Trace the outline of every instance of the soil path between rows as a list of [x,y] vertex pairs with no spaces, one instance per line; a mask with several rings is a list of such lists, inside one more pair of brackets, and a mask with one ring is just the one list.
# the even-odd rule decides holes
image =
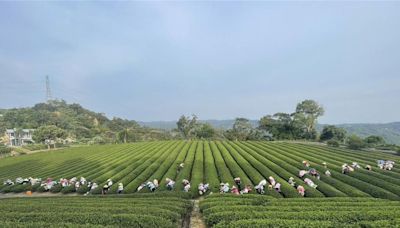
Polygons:
[[60,197],[60,196],[64,197],[68,197],[79,196],[79,194],[75,193],[70,193],[66,194],[58,193],[45,192],[37,193],[39,192],[34,192],[30,195],[25,194],[27,193],[10,193],[0,194],[0,199],[13,198],[22,198],[43,197]]
[[192,209],[191,213],[190,218],[189,228],[205,228],[207,227],[205,223],[202,215],[200,209],[199,204],[203,197],[202,197],[192,200]]

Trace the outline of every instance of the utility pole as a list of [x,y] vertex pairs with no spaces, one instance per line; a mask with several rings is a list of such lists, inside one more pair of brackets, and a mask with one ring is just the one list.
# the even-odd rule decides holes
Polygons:
[[49,76],[46,76],[46,99],[48,104],[52,99],[52,96],[50,86]]

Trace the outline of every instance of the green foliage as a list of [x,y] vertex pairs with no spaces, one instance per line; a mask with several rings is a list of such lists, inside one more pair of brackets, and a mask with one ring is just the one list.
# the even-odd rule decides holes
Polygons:
[[296,111],[294,114],[294,119],[304,131],[304,137],[307,139],[315,139],[316,134],[316,130],[315,127],[317,119],[324,114],[324,110],[322,106],[319,105],[316,101],[312,100],[305,100],[298,104],[297,103]]
[[202,124],[198,124],[200,125],[195,129],[197,138],[204,139],[209,139],[214,138],[215,134],[216,136],[216,131],[210,124],[206,123]]
[[30,151],[41,150],[47,149],[47,146],[43,144],[28,144],[30,145],[25,145],[21,147],[25,149],[26,149]]
[[67,136],[65,131],[58,127],[54,125],[50,125],[46,126],[42,126],[35,130],[35,131],[33,134],[33,139],[37,142],[43,143],[50,144],[50,141],[54,141],[54,142],[59,139],[63,139]]
[[359,150],[366,147],[366,145],[364,141],[359,137],[355,135],[352,135],[348,137],[347,142],[347,147],[350,149]]
[[[62,150],[32,154],[25,156],[3,158],[0,163],[0,183],[7,179],[24,178],[29,176],[56,180],[60,178],[85,177],[88,181],[95,182],[100,186],[92,194],[101,193],[101,189],[110,177],[114,183],[108,195],[116,193],[118,183],[124,183],[124,194],[136,192],[138,186],[144,182],[159,179],[160,186],[155,192],[165,192],[165,178],[170,178],[176,181],[175,193],[179,194],[183,193],[182,179],[188,179],[192,184],[192,196],[197,195],[197,186],[201,181],[210,183],[211,191],[218,192],[220,182],[228,183],[232,186],[234,177],[241,177],[243,184],[257,185],[260,180],[273,176],[277,182],[281,183],[281,193],[274,190],[266,190],[266,194],[278,198],[296,198],[300,197],[295,188],[286,182],[293,176],[297,184],[302,184],[306,190],[305,198],[338,197],[361,197],[370,196],[396,200],[400,198],[400,169],[396,166],[390,171],[376,169],[376,160],[382,159],[400,162],[398,157],[388,153],[348,150],[343,148],[276,142],[267,142],[255,141],[251,142],[205,141],[190,141],[142,142],[127,144],[78,147],[73,147]],[[302,179],[298,177],[299,170],[304,169],[303,160],[311,161],[311,167],[316,169],[321,175],[321,180],[308,176],[319,186],[315,189],[307,186]],[[347,175],[341,174],[341,167],[343,163],[350,163],[356,161],[363,167],[370,164],[373,168],[372,172],[361,168]],[[20,191],[24,188],[19,185],[9,186],[0,185],[0,191],[5,192]],[[51,191],[67,193],[76,191],[74,187],[62,188],[57,184]],[[32,191],[45,191],[42,187],[32,185]],[[77,193],[86,193],[88,189],[81,186]],[[185,167],[178,172],[176,167],[183,162]],[[331,178],[323,174],[327,168],[332,174]],[[323,167],[322,162],[328,162],[328,168]],[[148,192],[147,187],[140,192]]]
[[135,121],[118,118],[109,119],[103,114],[90,111],[77,104],[68,104],[64,101],[54,100],[48,103],[40,103],[31,108],[25,108],[2,110],[2,116],[0,119],[0,132],[4,132],[7,129],[15,128],[20,129],[37,129],[42,126],[55,126],[65,131],[68,140],[84,144],[88,142],[96,144],[122,142],[124,141],[117,138],[117,134],[127,129],[134,129],[135,133],[136,141],[155,140],[160,140],[171,139],[171,135],[167,131],[158,130],[142,127]]
[[252,126],[248,119],[244,118],[236,118],[232,129],[236,139],[240,141],[247,140],[249,135],[250,135],[252,128]]
[[400,224],[399,215],[400,202],[394,201],[377,200],[369,198],[351,198],[299,199],[275,199],[267,198],[263,199],[259,196],[249,195],[245,197],[238,196],[208,197],[199,205],[202,211],[207,225],[215,227],[308,227],[376,227],[380,225],[387,227],[395,227]]
[[197,122],[197,117],[196,115],[192,115],[192,117],[187,117],[183,115],[178,119],[177,126],[178,131],[182,134],[183,138],[187,139],[196,137],[196,128],[198,123]]
[[[345,192],[352,191],[350,186],[357,188],[363,192],[368,194],[374,197],[388,199],[396,200],[400,199],[399,194],[400,188],[392,183],[382,180],[388,178],[384,175],[375,175],[374,172],[368,172],[362,169],[358,169],[354,172],[347,175],[341,173],[342,169],[341,166],[345,161],[336,161],[340,159],[334,155],[330,156],[323,153],[316,153],[316,151],[309,148],[298,148],[295,146],[285,146],[291,154],[295,154],[299,158],[302,160],[307,160],[311,162],[312,166],[322,173],[327,169],[320,164],[326,161],[329,165],[329,169],[331,172],[333,177],[343,183],[349,185],[342,191]],[[324,178],[323,181],[328,180],[332,178]],[[393,181],[397,181],[396,179],[390,178]]]
[[205,141],[204,144],[204,177],[205,183],[209,183],[210,185],[210,190],[213,192],[217,192],[219,187],[220,181],[219,182],[218,172],[216,167],[215,162],[210,146],[209,142]]
[[321,141],[334,140],[341,142],[345,139],[346,135],[346,130],[342,129],[344,128],[339,128],[333,125],[327,125],[326,127],[325,125],[320,136],[320,139]]
[[[60,185],[62,184],[58,184],[54,186],[50,189],[50,192],[54,193],[58,193],[63,191],[64,192],[65,192],[64,188]],[[66,187],[69,188],[74,187],[72,186],[68,186],[70,187]]]
[[283,113],[277,113],[273,115],[268,115],[261,118],[259,122],[259,129],[262,129],[272,134],[273,138],[278,140],[285,139],[295,139],[300,138],[299,133],[300,135],[299,129],[297,129],[295,125],[291,114]]
[[4,156],[10,154],[12,150],[12,149],[6,146],[0,144],[0,156]]
[[333,139],[331,139],[327,141],[327,145],[333,147],[339,147],[340,145],[338,141]]
[[203,146],[204,148],[204,143],[203,141],[199,141],[197,145],[195,157],[193,162],[193,166],[190,179],[191,181],[191,191],[194,195],[198,195],[198,186],[200,183],[204,183],[204,151]]
[[62,188],[61,193],[66,194],[76,192],[76,190],[75,186],[71,185],[70,186]]
[[241,141],[250,140],[270,140],[270,134],[268,134],[265,130],[260,128],[258,129],[253,128],[252,125],[248,119],[242,118],[236,118],[232,129],[227,130],[224,134],[225,138],[229,139],[230,140],[237,140]]
[[184,198],[179,198],[172,194],[157,195],[153,194],[150,198],[144,193],[139,195],[112,197],[67,197],[57,197],[34,199],[36,198],[17,199],[3,199],[0,208],[0,227],[53,227],[56,221],[58,227],[132,227],[176,227],[181,224],[183,219],[191,208],[190,202]]
[[278,140],[287,139],[291,140],[296,139],[305,139],[312,140],[316,139],[317,133],[315,128],[318,117],[322,116],[324,113],[324,109],[316,102],[312,100],[305,100],[297,105],[295,112],[290,114],[286,113],[279,112],[273,115],[267,115],[261,118],[259,122],[259,128],[268,132],[272,134],[272,138]]
[[32,190],[32,186],[28,184],[23,184],[25,185],[16,185],[12,187],[11,192],[18,193],[27,192],[25,191],[30,191]]
[[366,137],[364,140],[364,141],[368,146],[369,147],[375,147],[380,145],[384,145],[385,144],[385,140],[380,136],[373,135]]

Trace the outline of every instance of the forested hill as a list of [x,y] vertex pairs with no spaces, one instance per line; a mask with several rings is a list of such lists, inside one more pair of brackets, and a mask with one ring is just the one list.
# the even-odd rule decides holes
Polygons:
[[[355,134],[361,137],[364,137],[372,135],[378,135],[383,137],[387,143],[394,144],[400,144],[400,122],[391,122],[393,123],[377,124],[340,124],[335,126],[344,128],[350,134]],[[175,128],[176,128],[176,121],[156,121],[152,122],[139,122],[139,124],[149,127],[169,130]],[[213,127],[223,129],[228,129],[232,128],[235,120],[201,120],[198,122],[205,122],[211,124]],[[256,120],[249,120],[254,126],[258,126],[258,121]],[[321,132],[324,124],[318,124],[317,127],[318,131]]]
[[84,108],[78,104],[68,104],[64,101],[52,101],[48,103],[40,103],[28,108],[2,109],[0,111],[0,131],[3,132],[8,128],[22,128],[35,129],[41,126],[48,125],[54,125],[66,131],[70,138],[79,140],[86,139],[93,139],[94,137],[106,139],[116,139],[117,133],[128,128],[140,127],[141,126],[134,121],[125,120],[118,118],[109,119],[103,114],[93,112]]

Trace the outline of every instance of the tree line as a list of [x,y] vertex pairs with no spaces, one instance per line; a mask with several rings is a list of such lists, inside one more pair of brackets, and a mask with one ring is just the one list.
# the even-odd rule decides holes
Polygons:
[[249,140],[301,140],[326,142],[330,146],[346,145],[353,149],[360,149],[368,147],[398,149],[395,145],[387,145],[381,136],[372,136],[362,139],[354,135],[347,135],[346,131],[333,125],[324,126],[322,133],[318,133],[316,126],[319,117],[323,116],[325,112],[323,107],[315,101],[309,99],[298,103],[292,113],[280,112],[263,116],[259,120],[257,126],[253,126],[250,120],[242,117],[236,118],[231,128],[226,130],[215,128],[211,124],[200,122],[196,115],[188,116],[182,115],[176,123],[176,129],[168,130],[155,129],[141,126],[136,121],[117,118],[108,119],[104,114],[92,112],[77,104],[68,104],[64,101],[52,101],[48,103],[40,103],[31,108],[0,110],[0,131],[4,132],[8,128],[16,128],[20,130],[24,128],[35,129],[33,136],[35,142],[54,146],[58,143],[98,144],[115,143],[127,143],[140,141],[186,139],[201,139],[234,140],[242,141]]
[[320,135],[316,128],[318,118],[324,115],[324,108],[314,100],[305,100],[297,104],[294,113],[287,113],[279,112],[272,115],[267,115],[260,118],[258,122],[258,126],[253,126],[249,119],[243,118],[236,118],[231,129],[226,130],[216,129],[207,123],[199,123],[196,115],[188,116],[182,115],[177,122],[177,131],[183,139],[222,139],[243,141],[250,140],[305,140],[310,141],[323,142],[330,146],[337,147],[344,145],[351,149],[375,148],[382,149],[397,150],[400,154],[400,148],[395,145],[387,145],[383,137],[372,135],[363,139],[355,135],[348,135],[345,129],[337,127],[333,125],[328,125],[324,126]]
[[224,138],[230,140],[237,140],[241,141],[248,140],[296,140],[300,139],[311,140],[315,140],[318,136],[316,128],[317,119],[325,113],[323,107],[313,100],[305,100],[298,104],[297,105],[295,111],[292,113],[284,113],[280,112],[272,115],[266,115],[259,120],[258,126],[252,126],[250,120],[245,118],[236,118],[231,129],[225,130],[223,131],[215,129],[208,123],[199,123],[196,115],[188,116],[181,116],[178,121],[176,130],[180,133],[181,137],[186,139],[199,138]]

